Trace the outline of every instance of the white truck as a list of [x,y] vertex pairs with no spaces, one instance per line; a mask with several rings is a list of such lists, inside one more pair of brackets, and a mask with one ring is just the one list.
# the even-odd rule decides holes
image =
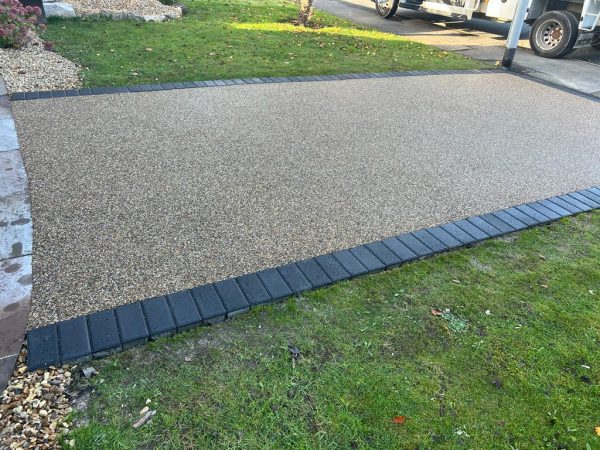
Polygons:
[[[535,54],[548,58],[558,58],[566,55],[574,49],[592,45],[595,49],[600,50],[600,0],[529,0],[529,6],[525,22],[532,26],[529,41]],[[399,7],[428,12],[432,14],[464,20],[475,18],[487,18],[499,21],[512,21],[519,0],[373,0],[378,14],[385,18],[393,17]]]

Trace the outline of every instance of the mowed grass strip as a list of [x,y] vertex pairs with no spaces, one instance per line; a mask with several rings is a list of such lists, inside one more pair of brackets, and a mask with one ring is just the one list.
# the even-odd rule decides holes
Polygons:
[[113,21],[102,19],[50,20],[44,39],[53,42],[57,52],[83,66],[83,81],[88,86],[114,86],[149,83],[276,76],[315,75],[404,70],[467,69],[491,67],[486,64],[428,46],[408,41],[398,36],[361,27],[318,11],[308,29],[297,27],[290,22],[297,16],[296,2],[279,0],[185,0],[190,12],[183,19],[160,23],[146,23],[130,21]]
[[[573,449],[600,448],[600,438],[593,429],[600,424],[600,212],[595,212],[407,265],[403,267],[341,283],[275,305],[258,308],[248,314],[212,327],[201,328],[92,363],[100,372],[90,383],[93,390],[88,405],[74,416],[77,427],[64,440],[74,439],[80,449],[189,448],[380,448]],[[157,412],[151,422],[136,430],[132,428],[148,398]],[[88,380],[79,379],[74,387],[89,392]],[[293,361],[288,345],[299,348],[301,356]]]

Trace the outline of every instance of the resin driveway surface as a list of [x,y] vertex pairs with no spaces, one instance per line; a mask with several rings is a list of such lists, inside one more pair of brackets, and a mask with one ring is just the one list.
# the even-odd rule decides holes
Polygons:
[[34,229],[32,327],[159,294],[163,294],[408,231],[586,187],[600,184],[600,134],[592,132],[600,121],[600,104],[506,73],[489,73],[234,86],[14,102],[13,109],[31,189]]

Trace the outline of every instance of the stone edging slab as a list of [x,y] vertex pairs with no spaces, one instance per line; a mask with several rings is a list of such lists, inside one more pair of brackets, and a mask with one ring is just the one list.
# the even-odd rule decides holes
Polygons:
[[107,94],[132,93],[158,91],[165,91],[179,89],[202,88],[235,85],[262,84],[319,81],[330,81],[354,79],[385,78],[405,77],[429,75],[447,75],[458,74],[462,75],[473,74],[484,74],[505,72],[499,69],[481,70],[468,70],[400,71],[377,73],[361,73],[332,75],[276,77],[260,77],[237,79],[209,80],[151,84],[116,87],[98,87],[63,90],[12,93],[10,97],[12,101],[32,100]]
[[0,76],[0,391],[4,389],[13,372],[16,359],[22,347],[30,305],[32,281],[31,261],[32,247],[32,227],[30,202],[27,178],[20,152],[10,102],[4,82]]
[[89,314],[31,330],[27,333],[28,355],[27,367],[31,370],[48,366],[58,366],[65,363],[76,363],[112,354],[159,337],[184,331],[195,326],[213,324],[245,312],[254,307],[283,299],[296,294],[362,275],[398,266],[410,261],[478,243],[489,239],[551,222],[575,214],[600,208],[600,186],[574,192],[408,233],[265,270],[203,285],[164,296],[156,297]]

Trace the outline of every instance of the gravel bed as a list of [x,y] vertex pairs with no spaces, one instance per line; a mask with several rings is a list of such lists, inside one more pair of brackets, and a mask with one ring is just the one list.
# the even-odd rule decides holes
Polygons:
[[156,0],[68,0],[73,6],[78,16],[103,15],[109,16],[115,19],[128,19],[159,20],[179,18],[182,14],[180,6],[171,6],[165,5]]
[[16,92],[54,90],[75,88],[81,85],[79,75],[80,67],[74,63],[53,52],[44,50],[43,46],[40,42],[23,49],[0,49],[0,72],[6,83],[9,93]]
[[67,416],[72,410],[67,390],[71,382],[71,376],[70,367],[66,365],[61,368],[50,367],[46,370],[39,370],[32,372],[27,372],[25,351],[19,356],[16,370],[8,386],[2,395],[0,405],[0,449],[20,449],[27,448],[44,449],[59,448],[59,434],[68,432],[71,425],[67,420]]

